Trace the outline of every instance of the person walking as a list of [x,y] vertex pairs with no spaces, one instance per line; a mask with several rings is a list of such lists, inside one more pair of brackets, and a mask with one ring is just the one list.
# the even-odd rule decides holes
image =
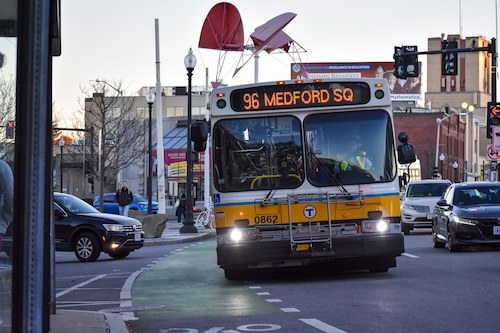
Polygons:
[[186,207],[186,201],[187,197],[186,193],[182,193],[179,198],[178,200],[178,204],[176,212],[178,223],[180,223],[182,219],[182,217],[185,217]]
[[128,216],[129,206],[129,204],[133,201],[133,197],[132,192],[128,187],[128,185],[127,181],[123,181],[122,184],[122,188],[118,189],[116,193],[115,198],[119,205],[119,214],[124,216]]

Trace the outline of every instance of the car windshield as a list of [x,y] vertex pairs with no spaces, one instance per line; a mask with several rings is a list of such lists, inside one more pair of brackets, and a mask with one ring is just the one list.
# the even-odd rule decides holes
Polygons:
[[448,183],[428,183],[426,184],[410,184],[407,193],[407,197],[411,198],[422,197],[440,197],[449,185]]
[[136,202],[147,202],[148,200],[148,199],[142,196],[137,194],[133,194],[133,201]]
[[92,213],[98,213],[99,211],[84,201],[74,196],[70,195],[57,195],[53,197],[57,204],[64,208],[68,211],[75,214]]
[[500,187],[481,187],[477,188],[456,189],[454,196],[454,204],[459,206],[480,205],[491,204],[496,205],[500,205]]

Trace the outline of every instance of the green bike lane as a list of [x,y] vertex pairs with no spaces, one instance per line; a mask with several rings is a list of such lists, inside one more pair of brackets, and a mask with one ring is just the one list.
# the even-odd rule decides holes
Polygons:
[[162,319],[209,317],[246,316],[282,313],[279,309],[258,295],[246,284],[240,281],[230,281],[225,279],[223,270],[218,267],[216,260],[216,242],[214,238],[185,248],[163,258],[149,268],[143,271],[136,279],[132,288],[132,302],[135,309],[140,308],[145,310],[136,311],[135,316],[139,318],[139,322]]

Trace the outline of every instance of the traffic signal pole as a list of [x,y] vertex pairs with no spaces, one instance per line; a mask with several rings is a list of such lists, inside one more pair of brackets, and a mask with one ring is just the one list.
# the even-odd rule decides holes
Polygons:
[[[500,118],[500,116],[496,114],[492,115],[490,110],[496,109],[495,106],[497,102],[497,80],[496,76],[497,70],[497,55],[496,38],[492,38],[490,44],[485,47],[475,47],[474,44],[468,48],[450,48],[450,45],[454,45],[456,44],[444,43],[442,50],[424,51],[420,52],[416,51],[416,46],[407,46],[395,47],[395,51],[393,57],[395,61],[394,65],[396,73],[400,68],[403,75],[401,78],[413,77],[418,76],[419,73],[411,73],[406,70],[406,68],[418,68],[418,55],[443,54],[452,54],[476,52],[488,52],[491,56],[491,103],[488,103],[487,114],[488,125],[486,130],[487,138],[492,139],[492,143],[493,145],[492,130],[491,126],[500,126],[500,125],[490,125],[492,116],[496,118]],[[490,178],[490,180],[494,181],[498,180],[498,172]],[[492,160],[492,169],[496,166],[496,162]],[[456,70],[451,74],[442,74],[445,75],[456,75]],[[415,52],[408,52],[414,48]],[[454,59],[450,55],[449,59]]]

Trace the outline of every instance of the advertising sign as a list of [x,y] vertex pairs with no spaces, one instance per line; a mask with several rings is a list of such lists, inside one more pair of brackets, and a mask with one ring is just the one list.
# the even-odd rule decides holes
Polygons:
[[382,77],[387,79],[391,93],[391,100],[396,101],[413,101],[422,99],[421,84],[421,77],[404,79],[399,79],[394,76],[393,71],[393,62],[342,62],[344,63],[337,62],[335,63],[313,63],[291,64],[291,79],[312,78],[321,78],[325,79],[334,78],[350,78],[373,77]]

